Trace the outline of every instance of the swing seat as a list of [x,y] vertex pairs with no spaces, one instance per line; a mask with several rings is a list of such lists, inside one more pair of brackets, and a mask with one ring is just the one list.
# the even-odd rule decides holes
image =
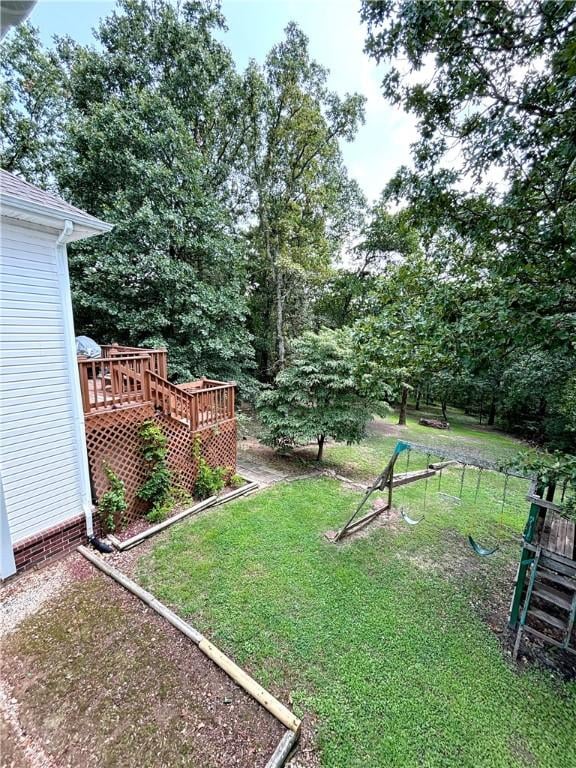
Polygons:
[[414,519],[405,514],[404,510],[401,507],[400,513],[403,520],[408,524],[414,526],[419,524],[420,523],[424,520],[424,515],[422,516],[418,519]]
[[499,545],[492,548],[486,548],[482,546],[475,541],[472,536],[468,535],[468,540],[471,547],[476,554],[481,557],[484,557],[492,555],[499,550]]

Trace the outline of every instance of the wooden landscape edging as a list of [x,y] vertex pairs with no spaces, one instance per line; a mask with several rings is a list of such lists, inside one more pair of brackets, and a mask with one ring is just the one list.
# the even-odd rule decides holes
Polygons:
[[275,751],[266,765],[265,768],[281,768],[289,755],[292,751],[298,740],[298,733],[288,729],[280,741]]
[[261,686],[240,667],[193,627],[164,605],[149,592],[145,590],[103,559],[84,546],[80,546],[77,551],[97,568],[138,598],[196,644],[199,649],[218,666],[238,685],[251,696],[288,729],[265,768],[280,768],[300,736],[301,722],[287,707]]
[[255,490],[259,487],[257,483],[253,482],[248,482],[247,484],[223,496],[212,496],[194,505],[148,529],[124,541],[122,541],[112,534],[108,534],[107,538],[118,551],[125,551],[139,544],[143,541],[177,522],[190,516],[213,506],[218,506]]

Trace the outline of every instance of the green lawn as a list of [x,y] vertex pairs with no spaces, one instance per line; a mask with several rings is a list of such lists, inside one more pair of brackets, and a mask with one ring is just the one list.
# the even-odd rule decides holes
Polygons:
[[[327,543],[321,533],[343,524],[360,495],[327,478],[299,481],[275,487],[175,527],[138,564],[138,578],[160,598],[177,609],[285,701],[290,693],[297,713],[312,715],[321,765],[336,768],[388,766],[491,766],[532,766],[566,768],[576,765],[576,687],[534,667],[518,671],[509,661],[489,623],[503,627],[519,548],[514,542],[522,528],[526,512],[525,483],[512,479],[503,514],[501,508],[502,477],[485,471],[476,500],[476,472],[467,471],[461,501],[440,495],[459,496],[460,470],[444,471],[439,494],[437,478],[397,490],[396,501],[415,516],[425,509],[426,521],[413,529],[400,522],[368,528],[363,535],[338,546]],[[381,470],[396,439],[375,435],[362,447],[331,446],[328,459],[356,471]],[[500,551],[490,559],[478,559],[466,545],[466,533],[472,533],[484,543],[503,542]],[[512,442],[494,433],[495,442],[509,448]],[[426,459],[412,455],[411,468]],[[485,449],[494,454],[496,446],[485,440]]]
[[418,421],[423,415],[441,419],[440,411],[432,406],[420,411],[409,410],[407,427],[397,427],[398,414],[394,412],[384,419],[376,419],[368,428],[368,436],[361,444],[350,446],[343,444],[328,443],[325,450],[325,463],[351,475],[367,478],[378,474],[386,463],[398,439],[430,447],[432,451],[445,449],[451,453],[461,453],[463,457],[475,457],[494,462],[506,461],[524,447],[522,443],[495,429],[478,425],[474,419],[454,410],[449,412],[451,428],[447,431],[435,429],[419,425]]

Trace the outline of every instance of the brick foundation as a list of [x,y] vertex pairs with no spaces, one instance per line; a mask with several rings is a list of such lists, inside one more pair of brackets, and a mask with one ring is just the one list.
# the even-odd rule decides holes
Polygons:
[[70,551],[87,540],[85,515],[81,515],[66,521],[17,543],[14,548],[14,555],[17,571],[21,572],[33,566],[55,558]]

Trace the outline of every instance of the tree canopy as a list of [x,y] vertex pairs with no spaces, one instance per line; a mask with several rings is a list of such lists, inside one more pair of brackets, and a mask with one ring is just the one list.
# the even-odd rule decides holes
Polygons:
[[[363,0],[360,13],[367,27],[366,54],[384,65],[383,97],[416,117],[418,130],[410,164],[385,181],[381,197],[370,206],[343,161],[342,144],[355,139],[364,118],[364,96],[331,91],[326,69],[311,56],[306,35],[292,22],[261,63],[253,61],[241,72],[219,36],[226,22],[217,4],[200,0],[175,4],[167,0],[121,0],[95,31],[94,46],[62,38],[46,49],[29,23],[16,28],[2,43],[0,150],[4,167],[46,187],[116,225],[109,235],[69,246],[76,330],[106,342],[168,346],[171,378],[183,380],[201,375],[239,380],[244,396],[273,381],[281,391],[286,370],[308,353],[316,366],[350,344],[358,392],[382,383],[389,397],[405,405],[409,393],[417,408],[434,400],[443,409],[456,405],[490,424],[497,423],[553,448],[572,449],[575,441],[576,323],[576,12],[573,2],[420,0]],[[321,434],[344,435],[338,426]]]
[[358,442],[364,437],[366,425],[375,414],[384,410],[382,399],[385,387],[373,385],[367,390],[358,373],[351,334],[348,329],[322,329],[317,333],[307,332],[293,342],[292,350],[286,365],[276,376],[274,387],[261,393],[258,403],[258,413],[267,431],[266,439],[269,444],[286,450],[316,440],[318,447],[317,459],[321,461],[326,438],[332,438],[338,441]]
[[[457,242],[461,252],[438,282],[444,286],[460,285],[468,299],[460,321],[459,370],[492,382],[492,394],[501,393],[500,412],[510,427],[537,417],[539,432],[566,445],[570,434],[543,422],[550,410],[559,416],[562,386],[574,372],[576,353],[576,169],[574,65],[576,49],[576,11],[572,2],[540,3],[535,0],[460,3],[456,0],[362,2],[362,15],[368,26],[366,53],[389,66],[382,85],[385,97],[416,116],[420,135],[413,148],[413,167],[402,167],[384,189],[383,200],[401,203],[419,231],[427,252],[438,252]],[[556,384],[551,387],[541,365],[545,357],[544,369],[556,371]],[[538,399],[533,395],[535,379],[543,386]]]

